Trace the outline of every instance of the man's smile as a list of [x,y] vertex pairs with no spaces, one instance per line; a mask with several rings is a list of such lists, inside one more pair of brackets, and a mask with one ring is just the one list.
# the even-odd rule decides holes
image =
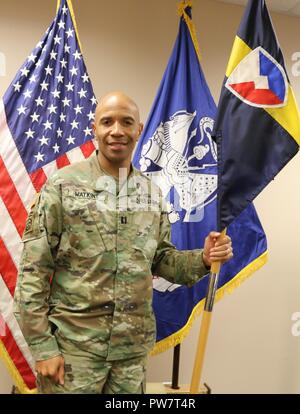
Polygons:
[[113,141],[115,142],[112,142],[108,143],[108,145],[111,149],[116,150],[120,150],[124,149],[127,145],[127,142]]

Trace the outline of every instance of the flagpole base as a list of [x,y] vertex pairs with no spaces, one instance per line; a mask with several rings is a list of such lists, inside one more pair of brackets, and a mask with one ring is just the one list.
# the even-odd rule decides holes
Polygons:
[[12,387],[11,394],[21,394],[18,388],[16,387],[18,386],[13,385]]
[[[164,383],[147,383],[146,386],[146,394],[189,394],[190,392],[190,385],[187,384],[183,385],[179,385],[179,389],[173,389],[170,382],[166,382]],[[211,394],[211,388],[205,383],[201,385],[198,394]]]

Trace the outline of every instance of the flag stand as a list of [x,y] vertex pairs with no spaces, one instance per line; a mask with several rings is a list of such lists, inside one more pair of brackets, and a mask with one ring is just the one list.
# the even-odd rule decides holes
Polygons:
[[180,388],[178,384],[179,379],[179,375],[180,357],[180,344],[178,344],[174,347],[173,356],[173,362],[172,379],[172,383],[171,388],[175,390],[177,390]]

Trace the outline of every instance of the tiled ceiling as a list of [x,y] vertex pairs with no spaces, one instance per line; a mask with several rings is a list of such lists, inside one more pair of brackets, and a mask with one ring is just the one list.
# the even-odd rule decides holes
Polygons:
[[[269,10],[276,12],[287,14],[300,17],[300,0],[266,0],[267,5]],[[234,4],[245,5],[247,4],[247,0],[218,0],[222,2]]]

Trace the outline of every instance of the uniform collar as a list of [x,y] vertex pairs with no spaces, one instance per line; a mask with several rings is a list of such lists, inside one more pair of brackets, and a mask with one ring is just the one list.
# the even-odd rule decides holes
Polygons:
[[[94,190],[98,192],[105,191],[115,194],[115,185],[119,185],[117,180],[112,176],[105,172],[101,167],[97,155],[99,150],[96,150],[89,158],[90,165],[93,179],[93,185]],[[134,195],[139,185],[139,180],[140,182],[142,176],[146,180],[147,180],[145,176],[131,164],[131,171],[126,181],[123,185],[119,193],[119,197],[122,196]],[[130,179],[130,185],[128,186],[127,184]]]

